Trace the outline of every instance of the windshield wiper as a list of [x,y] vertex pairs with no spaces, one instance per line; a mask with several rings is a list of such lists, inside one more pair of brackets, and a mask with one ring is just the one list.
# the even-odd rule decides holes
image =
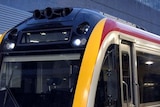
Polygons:
[[10,101],[11,100],[13,104],[11,105],[10,103],[10,107],[19,107],[19,105],[16,100],[14,96],[9,87],[9,85],[11,81],[12,75],[13,77],[13,72],[12,72],[9,80],[8,85],[5,86],[6,91],[5,94],[4,98],[3,107],[7,107],[6,104],[7,106],[7,102],[9,99],[10,97]]
[[16,100],[9,87],[7,86],[6,85],[6,90],[4,98],[3,107],[8,107],[7,104],[7,102],[9,99],[10,98],[13,104],[9,104],[10,106],[11,107],[20,107]]

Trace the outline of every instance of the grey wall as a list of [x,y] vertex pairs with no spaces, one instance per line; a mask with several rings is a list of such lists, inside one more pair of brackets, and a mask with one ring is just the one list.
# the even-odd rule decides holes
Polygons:
[[27,11],[31,11],[35,9],[42,9],[48,7],[81,7],[93,9],[101,11],[115,16],[133,23],[146,29],[147,31],[158,34],[160,35],[160,22],[159,18],[160,16],[160,12],[153,9],[142,4],[141,4],[135,0],[0,0],[0,4],[8,5],[9,6],[19,9]]
[[0,34],[1,34],[7,31],[18,24],[23,21],[27,18],[32,16],[32,14],[30,12],[24,11],[17,9],[6,6],[0,4]]

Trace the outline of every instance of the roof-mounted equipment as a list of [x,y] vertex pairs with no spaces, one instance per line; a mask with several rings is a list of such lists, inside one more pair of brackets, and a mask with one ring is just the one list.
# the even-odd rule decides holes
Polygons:
[[36,19],[44,19],[42,18],[53,19],[54,18],[68,16],[66,15],[70,14],[73,9],[71,8],[56,8],[56,9],[49,7],[45,8],[47,9],[41,10],[35,10],[33,14],[33,17]]

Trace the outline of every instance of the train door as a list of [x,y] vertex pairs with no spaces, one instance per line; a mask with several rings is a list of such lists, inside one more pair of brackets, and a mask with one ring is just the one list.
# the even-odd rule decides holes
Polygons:
[[122,107],[134,107],[133,100],[134,99],[133,92],[133,79],[132,79],[133,77],[131,65],[132,64],[131,61],[132,58],[131,57],[132,53],[131,55],[131,43],[127,42],[122,40],[120,46],[120,71],[121,87],[121,97]]
[[94,107],[123,107],[121,106],[120,97],[120,90],[119,77],[119,49],[118,45],[113,45],[113,44],[109,46],[105,54],[101,68],[100,74],[99,76],[97,88],[95,100],[95,104]]

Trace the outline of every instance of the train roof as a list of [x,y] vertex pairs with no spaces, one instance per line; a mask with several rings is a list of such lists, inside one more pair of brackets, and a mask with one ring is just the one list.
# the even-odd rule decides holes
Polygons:
[[134,37],[149,41],[155,43],[160,44],[160,36],[150,32],[144,30],[136,27],[135,25],[131,24],[126,24],[126,22],[124,23],[114,19],[108,18],[106,18],[106,22],[104,27],[103,36],[102,38],[104,38],[106,35],[107,34],[112,31],[118,31],[122,33],[130,35]]

